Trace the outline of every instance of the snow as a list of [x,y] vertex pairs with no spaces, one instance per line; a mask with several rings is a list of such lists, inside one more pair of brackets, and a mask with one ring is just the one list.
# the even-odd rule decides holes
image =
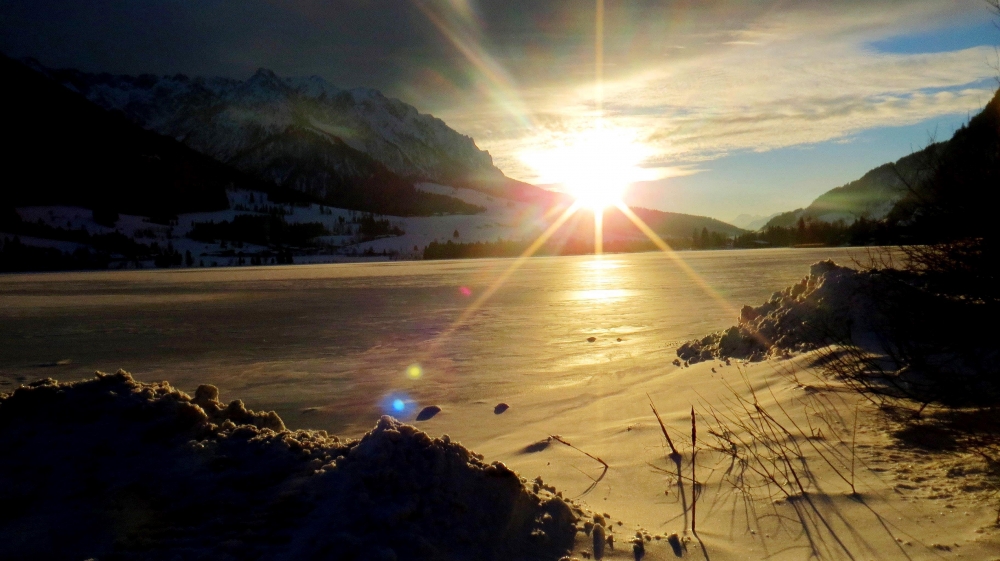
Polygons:
[[868,275],[857,270],[837,265],[830,259],[813,264],[808,275],[795,284],[773,294],[767,302],[757,307],[746,305],[740,311],[738,325],[683,344],[677,350],[678,358],[688,363],[734,358],[758,361],[768,357],[777,357],[850,340],[853,331],[863,331],[875,309],[859,290]]
[[531,489],[502,463],[490,463],[445,436],[437,439],[386,416],[361,439],[343,441],[322,431],[289,431],[276,413],[248,411],[240,399],[224,404],[215,386],[199,385],[193,398],[166,383],[142,384],[123,371],[75,383],[42,380],[0,396],[0,477],[19,484],[0,490],[5,504],[27,507],[6,512],[0,524],[0,541],[11,558],[222,559],[315,559],[337,557],[376,559],[510,559],[557,558],[572,547],[579,513],[548,489]]
[[[726,366],[713,360],[681,368],[669,363],[680,342],[731,324],[740,304],[765,302],[773,289],[796,284],[809,264],[822,259],[850,260],[849,249],[774,249],[757,251],[693,251],[678,255],[697,275],[695,279],[664,254],[642,254],[528,259],[477,312],[461,322],[458,317],[515,262],[506,259],[189,271],[99,272],[9,276],[0,285],[0,331],[11,344],[0,377],[0,392],[41,376],[88,380],[77,385],[41,383],[0,400],[0,479],[18,483],[1,487],[3,553],[12,558],[272,559],[362,558],[524,559],[493,548],[525,541],[496,531],[509,517],[478,525],[472,520],[514,496],[528,499],[510,512],[530,526],[548,513],[537,505],[559,491],[589,515],[580,519],[570,559],[593,553],[593,525],[599,512],[616,544],[603,552],[610,561],[634,559],[631,540],[642,535],[646,561],[677,560],[664,537],[691,534],[676,480],[667,450],[649,402],[653,402],[692,476],[691,408],[697,415],[697,528],[712,561],[831,559],[929,560],[995,558],[1000,545],[990,465],[970,451],[915,448],[900,441],[898,427],[856,393],[811,367],[818,354]],[[798,450],[789,463],[801,477],[808,493],[784,500],[773,487],[789,488],[780,474],[771,485],[735,487],[726,479],[733,463],[716,445],[716,434],[733,438],[746,430],[724,431],[711,410],[746,421],[738,400],[751,400],[791,432],[773,436],[779,450]],[[408,409],[397,418],[418,425],[420,432],[380,417],[382,396],[405,392]],[[139,380],[174,382],[136,385],[114,376],[94,382],[93,370],[131,363]],[[414,533],[436,548],[467,541],[485,551],[420,556]],[[553,439],[554,434],[609,463],[610,469]],[[65,555],[25,550],[25,544],[73,549]],[[429,404],[442,408],[431,420],[412,421]],[[516,484],[498,465],[485,477],[494,460],[525,477]],[[287,433],[273,419],[247,410],[277,410]],[[697,541],[689,541],[685,558],[702,559]],[[416,381],[404,373],[416,361],[424,372]],[[592,294],[606,289],[625,293],[603,301]],[[768,466],[779,457],[765,452],[754,456]],[[224,404],[234,398],[246,399],[246,406]],[[563,552],[535,557],[555,561]]]
[[65,206],[36,206],[32,207],[18,207],[17,211],[23,221],[34,223],[40,222],[51,227],[72,230],[84,229],[91,234],[107,234],[115,231],[115,229],[97,224],[93,219],[91,210],[77,207]]
[[0,232],[0,240],[5,242],[13,240],[16,237],[23,245],[41,248],[49,248],[56,249],[65,253],[71,253],[81,248],[86,248],[87,246],[75,242],[46,239],[9,233]]
[[[236,248],[192,240],[187,237],[195,223],[232,221],[239,215],[267,216],[271,212],[279,212],[287,223],[321,223],[332,234],[315,238],[317,248],[296,250],[295,263],[336,263],[355,260],[370,261],[373,253],[384,259],[421,259],[426,246],[433,242],[466,243],[508,241],[527,241],[535,239],[551,224],[553,218],[537,205],[494,197],[475,190],[425,182],[416,184],[417,190],[453,197],[486,209],[483,213],[464,215],[444,215],[419,217],[375,216],[387,220],[405,234],[362,241],[356,224],[352,224],[360,212],[317,204],[295,205],[272,202],[266,193],[241,190],[227,190],[230,208],[226,210],[180,214],[173,226],[151,223],[147,217],[122,214],[113,228],[93,222],[92,211],[78,207],[56,206],[22,207],[17,210],[25,221],[40,221],[54,227],[84,228],[93,235],[119,232],[146,246],[156,242],[162,248],[172,247],[183,255],[189,251],[195,259],[194,266],[224,266],[238,264],[238,257],[220,253],[234,249],[248,256],[270,251],[268,247],[245,243]],[[606,232],[606,242],[620,239]]]

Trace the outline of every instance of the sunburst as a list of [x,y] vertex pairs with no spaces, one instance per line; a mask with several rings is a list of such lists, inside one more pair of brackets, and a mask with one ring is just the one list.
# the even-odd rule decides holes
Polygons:
[[[564,210],[529,246],[433,341],[427,353],[433,353],[436,348],[469,320],[526,261],[532,256],[578,211],[585,209],[594,212],[595,228],[595,253],[601,253],[603,244],[603,213],[608,208],[617,208],[647,237],[701,287],[719,305],[735,314],[736,308],[710,286],[658,235],[623,202],[627,189],[633,182],[656,179],[655,171],[645,169],[642,164],[651,154],[651,149],[643,144],[633,130],[606,126],[603,112],[603,65],[604,1],[596,0],[595,25],[595,57],[594,118],[592,126],[556,141],[543,148],[522,153],[521,158],[539,173],[538,183],[555,183],[574,198],[574,203]],[[500,97],[508,102],[516,96],[506,82],[497,78],[503,74],[496,69],[497,65],[463,34],[451,31],[446,24],[424,8],[430,19],[456,46],[472,65],[486,75],[505,94]],[[526,112],[512,110],[512,115],[523,123],[527,121]],[[504,103],[504,107],[511,111],[512,103]],[[421,7],[419,0],[413,0]]]

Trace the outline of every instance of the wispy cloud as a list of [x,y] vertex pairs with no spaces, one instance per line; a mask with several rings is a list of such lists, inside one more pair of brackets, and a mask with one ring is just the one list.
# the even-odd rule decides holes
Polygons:
[[[685,49],[664,49],[659,56],[649,56],[631,72],[604,83],[605,126],[633,131],[651,150],[646,166],[669,168],[709,160],[734,151],[762,151],[797,145],[844,140],[866,129],[914,124],[938,116],[975,112],[990,99],[995,88],[995,49],[984,46],[948,52],[914,54],[877,52],[870,46],[873,40],[930,26],[944,18],[940,5],[922,2],[876,10],[859,7],[817,13],[814,9],[768,13],[744,28],[697,35]],[[480,146],[490,150],[499,166],[514,177],[532,180],[533,172],[518,154],[560,142],[592,126],[595,114],[592,83],[574,85],[523,87],[523,102],[535,112],[536,129],[497,127],[502,120],[481,110],[474,115],[457,111],[445,118],[474,135]]]

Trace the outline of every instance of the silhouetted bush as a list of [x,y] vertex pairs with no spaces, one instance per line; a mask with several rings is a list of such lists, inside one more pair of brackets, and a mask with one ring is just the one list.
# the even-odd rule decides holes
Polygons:
[[867,267],[873,279],[868,288],[874,307],[871,314],[874,331],[878,338],[877,353],[855,346],[842,357],[829,362],[832,372],[859,385],[859,389],[885,397],[912,400],[925,406],[931,402],[956,407],[991,407],[1000,404],[1000,351],[994,323],[1000,311],[1000,288],[998,270],[998,232],[992,206],[985,203],[1000,186],[1000,91],[988,105],[935,154],[925,180],[910,185],[910,193],[893,209],[883,226],[911,243],[897,248],[902,259],[893,259],[884,251]]

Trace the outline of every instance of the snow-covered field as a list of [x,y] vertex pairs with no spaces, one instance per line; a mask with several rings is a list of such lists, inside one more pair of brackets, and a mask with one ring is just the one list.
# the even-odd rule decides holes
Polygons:
[[[708,361],[684,369],[672,363],[680,343],[734,325],[742,304],[758,305],[807,274],[810,264],[828,257],[848,263],[853,249],[778,249],[764,250],[537,258],[523,262],[487,300],[480,301],[517,261],[499,259],[224,269],[124,271],[6,276],[0,288],[0,393],[36,378],[79,379],[124,367],[142,382],[165,380],[193,395],[199,384],[215,384],[226,399],[241,399],[253,410],[275,410],[291,429],[320,429],[345,437],[360,437],[387,413],[421,428],[433,437],[461,444],[513,469],[530,483],[536,476],[591,512],[606,513],[618,541],[606,558],[634,559],[630,541],[639,531],[647,560],[675,559],[665,536],[689,528],[658,424],[648,405],[653,400],[690,470],[690,407],[698,412],[699,472],[698,530],[712,560],[811,559],[810,538],[823,559],[991,559],[1000,544],[994,508],[984,497],[982,461],[961,451],[933,455],[898,446],[890,425],[855,395],[815,377],[808,355],[744,366]],[[712,408],[733,413],[734,396],[753,397],[789,426],[821,427],[823,432],[797,440],[810,471],[809,496],[758,496],[750,514],[739,492],[724,480],[727,458],[711,451]],[[830,451],[842,475],[851,468],[858,495],[808,443]],[[579,533],[573,557],[593,552],[591,536]],[[417,422],[418,413],[428,405],[441,408],[433,418]],[[808,506],[809,532],[803,532],[797,513]],[[698,542],[690,541],[687,554],[699,559]],[[683,259],[694,275],[689,275],[674,259]],[[603,466],[578,450],[602,459]]]
[[[1000,543],[993,506],[968,485],[986,485],[979,474],[957,480],[954,470],[973,470],[979,460],[960,451],[933,456],[896,446],[890,427],[858,397],[817,379],[808,355],[741,366],[708,361],[686,368],[671,364],[680,343],[734,325],[741,304],[761,304],[776,290],[799,281],[812,263],[828,257],[848,263],[852,250],[779,249],[765,250],[538,258],[524,262],[488,300],[479,301],[516,260],[483,260],[19,275],[4,277],[0,293],[0,393],[39,377],[73,380],[124,367],[141,381],[167,380],[192,395],[199,384],[215,384],[226,399],[242,399],[252,410],[276,410],[287,427],[320,429],[345,437],[361,437],[385,413],[414,424],[442,442],[457,442],[511,468],[530,482],[537,476],[586,510],[602,514],[617,542],[606,558],[633,559],[631,539],[639,531],[647,560],[675,559],[665,537],[689,528],[658,424],[648,405],[653,400],[690,470],[690,409],[698,411],[699,473],[698,529],[712,560],[810,559],[810,538],[826,559],[989,559]],[[739,492],[723,480],[728,460],[709,450],[712,408],[731,412],[735,395],[751,399],[753,387],[763,407],[800,426],[822,427],[821,447],[832,450],[843,474],[856,458],[856,494],[802,438],[799,444],[809,468],[809,534],[796,521],[804,498],[756,497],[757,512],[747,513]],[[573,556],[593,552],[591,536],[579,533]],[[431,405],[441,409],[432,419],[417,421],[418,412]],[[698,542],[689,541],[687,555],[700,556]],[[683,259],[695,274],[691,277],[674,259]],[[602,459],[603,466],[578,450]]]

